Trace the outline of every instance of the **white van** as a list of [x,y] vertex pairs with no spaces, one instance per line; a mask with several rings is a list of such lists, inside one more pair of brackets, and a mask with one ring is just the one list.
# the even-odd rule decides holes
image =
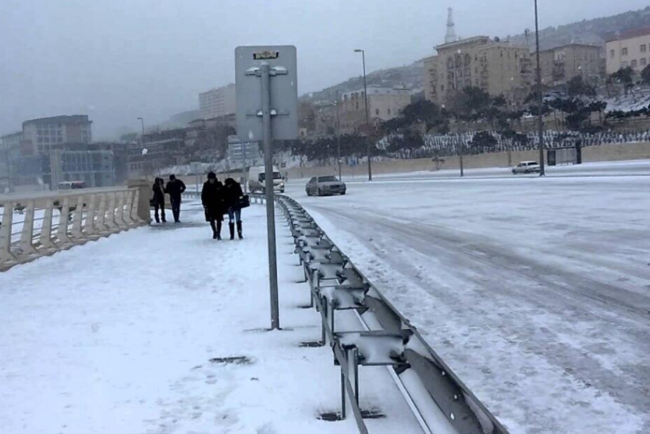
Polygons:
[[[265,166],[257,166],[249,168],[248,177],[248,187],[251,192],[265,192]],[[280,193],[284,193],[285,187],[284,179],[276,166],[273,166],[273,179],[274,191],[279,191]]]

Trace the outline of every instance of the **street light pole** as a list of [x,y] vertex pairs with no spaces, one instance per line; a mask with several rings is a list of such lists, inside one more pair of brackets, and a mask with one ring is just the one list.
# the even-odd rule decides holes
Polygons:
[[538,10],[538,0],[534,0],[535,12],[536,43],[537,82],[538,94],[538,122],[539,144],[539,152],[540,176],[545,176],[544,148],[543,119],[543,105],[542,82],[541,74],[540,55],[539,29]]
[[141,117],[136,118],[141,121],[142,132],[141,137],[141,143],[144,148],[144,140],[145,130],[144,119]]
[[365,54],[365,50],[359,49],[354,49],[355,53],[362,53],[363,75],[364,90],[365,108],[366,121],[367,141],[367,148],[368,170],[368,180],[372,181],[371,151],[370,134],[370,127],[369,112],[368,101],[367,88],[366,71]]
[[337,133],[337,157],[338,171],[339,181],[343,182],[342,181],[341,153],[340,129],[339,98],[339,89],[336,92],[336,119],[337,127],[336,125]]

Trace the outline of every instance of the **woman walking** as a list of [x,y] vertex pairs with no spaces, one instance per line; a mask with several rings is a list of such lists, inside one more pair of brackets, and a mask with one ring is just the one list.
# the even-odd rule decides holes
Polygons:
[[[157,177],[155,180],[152,190],[153,190],[153,203],[155,211],[155,219],[157,223],[160,223],[160,218],[162,218],[162,222],[166,224],[165,203],[165,189],[164,182],[162,178]],[[159,216],[159,209],[161,214],[159,218]]]
[[205,212],[206,220],[209,222],[213,232],[213,239],[221,240],[221,235],[220,237],[224,211],[224,187],[218,180],[214,172],[210,172],[207,177],[208,179],[203,186],[201,197]]
[[243,239],[241,215],[241,206],[240,201],[243,197],[241,185],[232,178],[227,178],[225,181],[225,201],[229,219],[230,240],[234,240],[235,236],[235,221],[237,226],[237,232],[239,239]]

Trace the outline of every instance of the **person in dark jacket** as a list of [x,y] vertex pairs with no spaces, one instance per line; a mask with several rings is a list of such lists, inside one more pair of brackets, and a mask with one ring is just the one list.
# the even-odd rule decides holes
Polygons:
[[[153,203],[155,210],[155,221],[160,224],[161,218],[163,223],[166,223],[165,204],[165,191],[164,182],[162,178],[157,177],[155,180],[152,190],[153,190]],[[161,214],[159,218],[159,216],[159,209]]]
[[243,192],[240,184],[230,177],[225,180],[225,203],[227,212],[229,216],[229,221],[230,239],[234,240],[235,221],[237,226],[237,231],[239,239],[243,239],[241,213],[240,200],[243,196]]
[[214,172],[210,172],[208,175],[208,180],[204,183],[201,195],[201,199],[205,210],[206,220],[209,222],[213,232],[213,239],[221,240],[220,234],[223,220],[224,208],[224,192],[223,185],[218,180]]
[[183,181],[176,179],[175,175],[169,175],[169,181],[166,186],[165,190],[170,197],[170,201],[173,215],[176,223],[180,223],[180,213],[181,199],[182,193],[187,189]]

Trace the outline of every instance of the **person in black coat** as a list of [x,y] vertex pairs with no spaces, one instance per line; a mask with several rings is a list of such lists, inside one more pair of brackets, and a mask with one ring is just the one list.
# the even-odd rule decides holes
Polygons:
[[165,190],[170,197],[170,201],[173,215],[176,223],[180,223],[180,210],[182,193],[187,189],[183,181],[176,179],[175,175],[169,175],[169,181],[166,186]]
[[[165,191],[164,182],[162,178],[157,177],[152,188],[153,192],[153,203],[155,210],[155,219],[157,223],[160,223],[161,219],[164,224],[166,222],[165,205]],[[159,218],[159,209],[161,215]]]
[[220,237],[224,211],[224,192],[223,185],[218,180],[214,172],[210,172],[208,175],[208,180],[204,183],[201,195],[201,199],[205,210],[206,221],[209,222],[213,232],[213,239],[221,240],[221,235]]
[[225,203],[227,212],[229,216],[229,221],[230,239],[234,241],[235,220],[237,227],[237,231],[239,239],[243,239],[241,213],[240,200],[243,196],[243,192],[240,184],[230,177],[225,180]]

